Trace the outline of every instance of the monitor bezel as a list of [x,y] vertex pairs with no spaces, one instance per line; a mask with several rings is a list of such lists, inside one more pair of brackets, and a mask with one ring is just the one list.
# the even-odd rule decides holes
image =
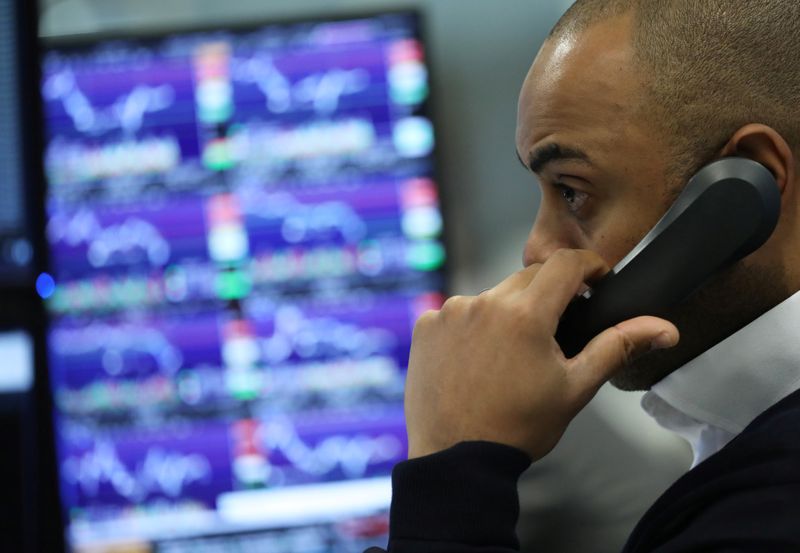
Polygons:
[[45,209],[46,187],[43,166],[44,141],[42,104],[38,101],[41,81],[40,64],[41,44],[38,37],[39,19],[38,3],[25,0],[9,0],[14,4],[17,33],[18,89],[22,125],[20,131],[23,179],[26,187],[23,197],[25,205],[26,231],[33,247],[33,257],[30,266],[0,279],[0,331],[21,331],[27,333],[33,340],[34,368],[33,389],[15,398],[24,434],[23,448],[27,471],[23,485],[28,500],[21,512],[26,551],[64,551],[65,547],[61,504],[58,489],[58,474],[55,453],[55,438],[46,344],[47,314],[42,301],[34,289],[37,276],[48,269],[49,248],[45,232]]

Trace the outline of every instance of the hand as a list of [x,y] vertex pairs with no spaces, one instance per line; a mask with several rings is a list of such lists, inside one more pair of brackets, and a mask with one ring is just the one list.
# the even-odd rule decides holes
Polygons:
[[678,329],[670,322],[654,317],[641,317],[623,322],[595,337],[580,354],[570,359],[565,357],[554,338],[559,319],[569,302],[588,284],[610,270],[603,260],[593,252],[578,250],[559,250],[543,264],[531,266],[512,275],[497,286],[474,297],[454,296],[439,311],[427,311],[418,321],[414,330],[406,387],[405,403],[410,459],[446,449],[462,441],[483,440],[509,445],[525,451],[534,461],[542,457],[555,446],[569,423],[614,373],[635,357],[655,349],[673,347],[679,340]]

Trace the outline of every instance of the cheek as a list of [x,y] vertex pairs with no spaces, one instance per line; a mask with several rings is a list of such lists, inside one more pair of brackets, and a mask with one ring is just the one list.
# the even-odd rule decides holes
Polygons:
[[634,206],[626,206],[620,205],[595,219],[593,228],[587,230],[585,234],[586,248],[594,251],[600,255],[610,266],[614,266],[634,248],[656,223],[660,217],[642,216],[641,211]]

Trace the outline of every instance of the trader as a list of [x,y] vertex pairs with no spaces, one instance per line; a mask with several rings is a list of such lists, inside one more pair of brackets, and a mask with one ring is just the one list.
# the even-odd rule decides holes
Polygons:
[[[796,155],[800,146],[800,2],[793,0],[578,0],[556,25],[535,60],[521,91],[516,145],[519,157],[540,182],[542,203],[524,252],[525,268],[477,297],[453,297],[439,311],[426,313],[416,324],[405,393],[410,459],[394,468],[389,552],[504,552],[518,549],[514,528],[518,513],[517,478],[528,466],[551,451],[572,419],[608,379],[621,389],[650,389],[642,404],[661,424],[686,436],[694,450],[695,466],[666,492],[642,519],[625,546],[625,552],[800,552],[800,391],[800,216],[800,180]],[[576,356],[566,359],[553,337],[560,317],[570,301],[620,260],[664,214],[691,176],[706,163],[729,155],[757,160],[773,174],[781,195],[781,213],[777,228],[763,247],[712,279],[665,318],[639,317],[603,331]]]

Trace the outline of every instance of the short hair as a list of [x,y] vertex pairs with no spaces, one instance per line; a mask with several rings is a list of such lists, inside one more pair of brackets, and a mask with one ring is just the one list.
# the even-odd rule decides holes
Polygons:
[[653,116],[673,148],[681,173],[694,171],[721,149],[737,129],[749,123],[760,123],[771,126],[785,138],[796,153],[800,147],[800,118],[798,114],[800,95],[800,0],[577,0],[551,31],[551,37],[582,30],[598,22],[627,14],[632,15],[634,60],[640,73],[644,75],[645,107]]

